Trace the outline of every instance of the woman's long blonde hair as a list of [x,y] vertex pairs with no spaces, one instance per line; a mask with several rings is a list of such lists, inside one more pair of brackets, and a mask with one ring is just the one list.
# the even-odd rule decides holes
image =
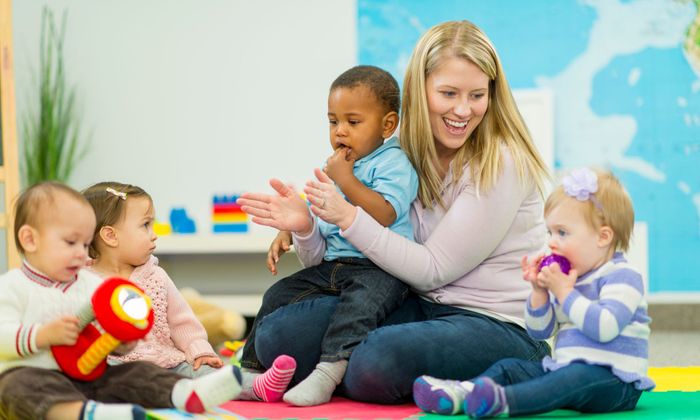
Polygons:
[[478,192],[487,192],[496,182],[501,169],[500,143],[505,143],[514,158],[520,180],[524,183],[533,181],[542,195],[544,194],[545,182],[549,177],[547,168],[532,141],[528,130],[516,106],[497,54],[491,42],[479,28],[469,21],[451,21],[434,26],[425,33],[417,43],[408,65],[404,81],[401,120],[400,143],[417,171],[420,181],[418,197],[424,207],[431,208],[436,204],[444,206],[441,194],[443,187],[443,179],[440,174],[434,137],[430,125],[426,92],[426,78],[437,69],[445,58],[454,57],[465,59],[475,64],[489,77],[489,106],[480,124],[476,127],[468,140],[455,156],[452,166],[454,181],[460,179],[465,165],[469,163],[472,178]]

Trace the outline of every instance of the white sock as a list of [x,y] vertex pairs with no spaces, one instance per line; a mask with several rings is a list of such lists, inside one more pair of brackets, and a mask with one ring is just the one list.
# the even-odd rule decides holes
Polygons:
[[288,403],[297,406],[311,406],[323,404],[329,402],[336,387],[341,382],[347,368],[348,360],[341,360],[336,362],[323,362],[319,363],[311,374],[299,384],[284,394],[283,400]]
[[102,403],[91,400],[87,400],[83,406],[81,413],[81,420],[124,420],[128,419],[137,420],[146,420],[146,413],[143,407],[132,404],[112,404]]
[[176,383],[172,391],[171,400],[177,409],[186,411],[192,413],[202,413],[225,402],[236,398],[241,391],[241,385],[242,379],[240,370],[235,366],[228,366],[220,369],[213,373],[194,379],[182,379]]

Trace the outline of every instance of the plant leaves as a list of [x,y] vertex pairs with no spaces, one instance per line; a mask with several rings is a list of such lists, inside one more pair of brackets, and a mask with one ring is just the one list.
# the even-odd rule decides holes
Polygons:
[[68,181],[79,159],[83,157],[87,150],[87,144],[82,141],[80,121],[75,105],[76,99],[75,89],[67,83],[63,59],[63,46],[68,15],[64,12],[60,28],[56,26],[53,12],[45,5],[42,12],[39,65],[38,95],[34,110],[29,111],[22,117],[22,129],[24,150],[23,155],[23,181],[26,186],[47,180],[64,182]]

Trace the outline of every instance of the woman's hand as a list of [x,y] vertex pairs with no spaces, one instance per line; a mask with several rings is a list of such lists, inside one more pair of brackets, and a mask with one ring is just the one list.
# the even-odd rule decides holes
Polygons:
[[356,208],[351,204],[338,192],[336,187],[332,180],[320,169],[316,168],[314,172],[317,180],[308,181],[304,190],[311,205],[311,212],[326,222],[337,225],[340,229],[344,230],[350,227],[354,220],[356,215]]
[[266,263],[268,269],[273,275],[277,275],[277,264],[281,256],[285,253],[289,251],[292,243],[292,236],[290,232],[286,231],[280,231],[274,239],[271,244],[268,251]]
[[313,222],[306,203],[292,187],[283,183],[277,179],[271,179],[270,184],[278,195],[272,195],[260,193],[244,193],[237,201],[243,211],[251,215],[254,223],[265,226],[269,226],[277,229],[295,232],[303,236],[309,234],[313,227]]

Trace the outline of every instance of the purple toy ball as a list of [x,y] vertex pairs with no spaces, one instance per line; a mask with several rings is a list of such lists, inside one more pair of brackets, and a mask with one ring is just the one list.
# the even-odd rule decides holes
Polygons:
[[570,270],[571,266],[569,261],[563,256],[554,254],[550,254],[543,258],[539,265],[539,271],[544,267],[551,265],[553,263],[557,263],[564,274],[568,274]]

